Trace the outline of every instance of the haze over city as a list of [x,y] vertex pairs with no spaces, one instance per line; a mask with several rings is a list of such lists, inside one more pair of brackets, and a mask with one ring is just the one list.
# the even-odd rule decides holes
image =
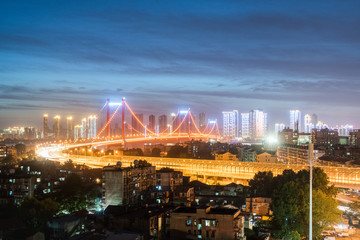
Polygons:
[[234,109],[245,112],[259,107],[267,112],[270,126],[277,122],[287,122],[289,109],[299,109],[304,113],[316,113],[320,120],[332,125],[349,123],[359,128],[360,122],[358,117],[360,56],[359,52],[360,32],[358,26],[360,1],[323,1],[294,3],[289,1],[264,2],[210,1],[199,1],[163,2],[143,1],[135,3],[122,1],[92,2],[61,1],[56,3],[47,1],[27,2],[8,1],[2,3],[0,36],[0,80],[0,127],[5,128],[16,124],[41,126],[42,113],[72,115],[79,120],[83,116],[98,111],[106,99],[119,100],[124,96],[138,112],[161,114],[173,112],[182,107],[190,106],[194,112],[206,112],[209,117],[221,119],[221,112]]

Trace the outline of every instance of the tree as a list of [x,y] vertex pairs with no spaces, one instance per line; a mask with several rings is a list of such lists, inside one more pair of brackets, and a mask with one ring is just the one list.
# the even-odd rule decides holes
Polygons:
[[152,157],[160,157],[161,149],[157,148],[153,148],[151,154]]
[[70,159],[64,163],[64,168],[69,171],[73,171],[75,167],[73,161]]
[[66,179],[60,186],[60,191],[55,193],[54,197],[59,204],[59,208],[61,213],[70,213],[86,209],[90,205],[95,201],[96,196],[93,195],[92,192],[95,186],[96,185],[86,185],[82,180],[80,176],[76,174],[70,174]]
[[3,165],[10,165],[15,163],[16,161],[16,159],[10,154],[8,155],[4,158],[3,158],[1,162],[2,162]]
[[172,146],[168,152],[167,157],[172,158],[187,157],[187,147],[184,147],[177,145],[173,146]]
[[21,155],[26,153],[26,145],[21,143],[17,144],[15,146],[17,153],[17,155]]
[[[280,230],[278,237],[286,238],[295,232],[299,233],[303,237],[308,236],[309,216],[309,171],[303,170],[296,173],[289,171],[284,171],[284,173],[274,178],[273,183],[274,189],[272,195],[272,200],[270,207],[273,212],[272,224],[274,228]],[[332,186],[328,186],[329,182],[325,173],[319,168],[314,168],[313,173],[313,234],[314,238],[319,238],[323,229],[333,223],[340,219],[340,213],[337,207],[337,201],[333,198],[336,194],[336,189]],[[268,181],[264,177],[264,181]]]
[[58,209],[58,204],[54,201],[48,198],[40,201],[35,198],[25,198],[19,209],[20,216],[28,227],[40,231],[45,231],[47,221],[51,219],[57,212],[59,208]]
[[270,171],[267,172],[266,171],[262,172],[259,172],[255,174],[254,178],[249,181],[250,191],[252,197],[258,196],[261,197],[271,197],[273,190],[273,173]]

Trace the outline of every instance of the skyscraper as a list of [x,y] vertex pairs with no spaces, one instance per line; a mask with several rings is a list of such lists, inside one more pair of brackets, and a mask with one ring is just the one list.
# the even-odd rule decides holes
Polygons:
[[88,135],[87,122],[86,118],[83,118],[81,122],[81,138],[85,138],[83,139],[87,138]]
[[75,140],[78,139],[82,138],[82,125],[75,125],[74,130],[74,138]]
[[312,123],[315,127],[316,126],[318,122],[318,117],[314,112],[311,117]]
[[275,126],[275,135],[278,135],[278,133],[283,131],[285,128],[285,124],[281,123],[276,123]]
[[67,139],[73,139],[74,133],[73,125],[73,121],[72,117],[67,117]]
[[87,138],[92,139],[92,138],[96,138],[96,131],[97,127],[96,129],[96,123],[97,117],[95,115],[91,115],[88,117],[87,134]]
[[150,114],[149,119],[148,129],[154,132],[155,130],[155,126],[156,122],[155,124],[156,118],[155,120],[155,115],[151,115]]
[[249,123],[250,125],[249,118],[249,113],[241,113],[241,135],[243,139],[250,138],[250,128]]
[[261,110],[260,109],[256,109],[249,112],[249,127],[250,137],[253,139],[257,139],[265,137],[267,130],[267,113],[265,113]]
[[299,132],[302,130],[301,121],[301,111],[297,110],[290,110],[290,129],[294,129],[292,130]]
[[312,122],[311,116],[308,114],[307,113],[304,117],[304,132],[307,133],[311,133],[312,129],[314,128],[314,124]]
[[161,133],[166,130],[167,126],[167,116],[165,115],[161,115],[161,117],[160,115],[158,119],[159,129],[159,133]]
[[60,116],[58,115],[57,114],[54,118],[54,123],[53,127],[54,137],[55,139],[59,139],[60,137]]
[[203,111],[202,113],[199,113],[199,127],[200,131],[204,131],[205,128],[207,123],[206,122],[206,115]]
[[237,110],[232,110],[234,111],[227,111],[223,112],[223,137],[228,139],[229,140],[234,139],[238,137],[239,123],[239,115]]
[[43,138],[46,139],[48,138],[48,134],[49,130],[48,125],[48,114],[44,114],[43,119]]

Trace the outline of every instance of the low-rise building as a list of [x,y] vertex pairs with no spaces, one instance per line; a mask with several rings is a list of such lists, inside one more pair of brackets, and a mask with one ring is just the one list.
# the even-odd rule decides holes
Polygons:
[[270,210],[270,208],[271,198],[257,197],[253,197],[255,198],[246,198],[246,212],[251,214],[255,214],[259,216],[263,216],[272,215],[272,213]]
[[182,207],[177,209],[170,214],[170,239],[192,239],[196,238],[207,239],[230,240],[237,239],[245,239],[244,230],[244,216],[240,215],[240,209],[220,208],[207,207],[197,208]]
[[227,152],[223,154],[215,154],[215,160],[219,160],[236,161],[238,160],[237,156],[234,154],[229,153],[231,152]]
[[264,163],[276,163],[277,161],[277,156],[272,155],[266,152],[260,154],[256,154],[255,161],[255,162]]
[[29,175],[20,175],[12,174],[10,175],[1,175],[0,178],[0,203],[10,203],[20,204],[26,196],[27,197],[34,197],[35,181],[36,181],[35,177],[33,177]]
[[169,239],[168,232],[170,221],[170,212],[176,207],[145,207],[134,209],[136,208],[126,208],[119,206],[109,206],[104,213],[106,221],[109,223],[109,227],[117,229],[124,229],[136,232],[143,234],[144,239]]
[[186,186],[178,186],[174,189],[173,194],[173,204],[178,205],[190,206],[192,202],[196,201],[195,200],[195,198],[194,187]]
[[161,169],[156,171],[156,182],[157,188],[159,188],[173,190],[175,187],[183,185],[183,173],[180,171],[174,171],[174,169],[167,168],[163,168]]

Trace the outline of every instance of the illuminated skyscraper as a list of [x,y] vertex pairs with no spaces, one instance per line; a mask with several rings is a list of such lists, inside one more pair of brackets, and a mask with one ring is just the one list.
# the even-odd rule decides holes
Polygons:
[[55,139],[59,139],[60,137],[60,131],[61,133],[60,126],[60,116],[58,115],[57,114],[54,118],[54,123],[53,127],[54,137]]
[[167,116],[165,115],[161,115],[161,117],[160,115],[158,119],[159,129],[159,133],[161,133],[166,130],[167,126]]
[[75,141],[77,139],[81,139],[82,137],[82,125],[75,125],[74,130],[74,137]]
[[49,130],[48,125],[48,114],[44,114],[43,119],[43,138],[46,139],[48,138],[48,134]]
[[276,123],[275,126],[275,135],[278,135],[278,133],[283,131],[285,128],[285,124],[281,123]]
[[257,109],[249,112],[249,126],[250,136],[253,140],[254,139],[264,138],[266,134],[267,130],[267,113],[265,113],[261,110]]
[[149,119],[148,129],[154,132],[155,130],[155,122],[156,120],[155,115],[151,115],[150,114]]
[[307,113],[304,117],[304,132],[307,133],[311,133],[312,129],[314,128],[314,124],[312,122],[311,116],[308,114]]
[[86,139],[88,135],[87,122],[86,118],[83,118],[81,122],[81,138],[85,139],[85,137]]
[[199,128],[201,131],[205,131],[204,130],[207,124],[206,118],[206,114],[204,113],[199,113]]
[[88,118],[88,131],[87,138],[92,139],[92,138],[96,138],[96,121],[97,119],[95,115],[90,115]]
[[241,113],[241,135],[243,139],[250,138],[250,128],[249,123],[250,125],[249,118],[249,113]]
[[345,124],[347,125],[336,126],[336,128],[339,134],[339,136],[349,136],[351,131],[352,133],[353,131],[353,125]]
[[239,125],[239,115],[237,110],[232,110],[234,111],[227,111],[223,112],[223,137],[229,139],[229,140],[234,139],[238,137]]
[[67,117],[67,135],[66,133],[67,139],[73,139],[74,135],[73,136],[74,132],[73,125],[73,121],[72,117]]
[[290,110],[290,129],[292,129],[299,132],[302,130],[301,119],[301,111],[297,110]]
[[314,126],[315,127],[318,122],[318,117],[314,112],[311,117],[311,120],[313,121],[311,121]]

